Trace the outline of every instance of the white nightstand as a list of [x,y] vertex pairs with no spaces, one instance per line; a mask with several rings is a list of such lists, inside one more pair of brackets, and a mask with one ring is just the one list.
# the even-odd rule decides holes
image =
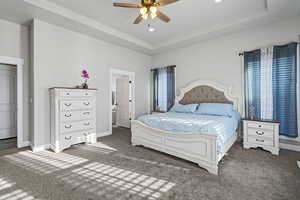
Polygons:
[[271,152],[274,155],[279,155],[279,121],[268,121],[260,120],[244,119],[243,122],[243,141],[244,139],[243,144],[244,148],[248,149],[252,147],[257,148],[255,147],[260,147],[266,150]]

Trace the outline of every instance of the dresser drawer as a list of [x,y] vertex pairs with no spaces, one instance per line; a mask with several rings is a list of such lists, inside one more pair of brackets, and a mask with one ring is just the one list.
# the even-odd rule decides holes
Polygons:
[[272,138],[274,137],[274,133],[273,130],[266,129],[252,128],[248,128],[248,134],[249,136],[264,137]]
[[73,131],[85,130],[90,129],[94,127],[94,121],[90,120],[83,120],[85,121],[75,122],[71,122],[61,123],[60,128],[60,132],[62,133],[75,132]]
[[60,145],[61,147],[59,148],[64,149],[70,147],[72,145],[86,142],[87,140],[87,134],[84,133],[86,132],[74,132],[76,133],[68,134],[64,134],[60,136]]
[[272,124],[260,122],[247,122],[247,124],[248,128],[252,128],[261,129],[273,130],[274,128],[274,126]]
[[82,111],[64,111],[60,112],[60,120],[61,122],[74,121],[90,119],[93,115],[92,116],[92,111],[90,110],[84,110]]
[[251,143],[256,144],[260,146],[260,145],[265,146],[271,146],[275,145],[272,143],[274,143],[273,139],[261,137],[252,136],[248,136],[248,142]]
[[81,101],[61,101],[60,104],[60,108],[62,111],[75,110],[91,109],[93,106],[93,102],[90,100],[85,100]]
[[73,138],[71,134],[67,134],[69,135],[60,135],[60,139],[59,143],[60,149],[64,149],[70,147],[72,144],[72,140]]
[[72,134],[72,145],[86,142],[86,134],[83,132],[80,132]]
[[87,91],[81,90],[63,90],[65,91],[60,91],[60,96],[63,97],[90,97],[94,95],[94,92],[92,91],[85,90]]

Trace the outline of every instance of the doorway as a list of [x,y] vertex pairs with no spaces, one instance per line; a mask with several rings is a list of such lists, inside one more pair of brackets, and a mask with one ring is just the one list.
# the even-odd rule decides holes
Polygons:
[[0,64],[0,120],[0,149],[8,148],[17,146],[17,89],[17,67],[12,65]]
[[131,119],[134,119],[135,114],[134,107],[135,109],[134,86],[134,72],[123,71],[121,70],[112,69],[110,79],[110,102],[109,100],[110,106],[110,133],[112,133],[114,129],[119,128],[130,128]]
[[[1,72],[0,77],[0,126],[0,135],[2,143],[2,147],[13,145],[19,148],[29,146],[30,142],[28,141],[23,141],[23,78],[23,72],[24,60],[20,58],[8,57],[0,57]],[[13,139],[7,139],[11,137]],[[1,143],[0,146],[1,149]]]

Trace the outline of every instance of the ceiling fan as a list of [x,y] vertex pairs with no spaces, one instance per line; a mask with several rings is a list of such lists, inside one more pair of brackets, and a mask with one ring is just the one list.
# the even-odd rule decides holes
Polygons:
[[129,3],[114,3],[112,4],[116,7],[132,8],[136,8],[140,9],[140,13],[133,23],[135,24],[139,24],[143,19],[147,19],[149,15],[152,19],[156,17],[167,23],[170,21],[170,18],[157,9],[159,7],[165,6],[178,1],[180,0],[163,0],[156,2],[156,0],[141,0],[141,5]]

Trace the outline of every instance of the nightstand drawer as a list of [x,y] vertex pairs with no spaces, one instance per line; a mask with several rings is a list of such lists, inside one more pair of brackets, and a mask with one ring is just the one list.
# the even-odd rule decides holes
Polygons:
[[273,141],[273,139],[260,137],[253,136],[249,136],[248,138],[248,142],[255,144],[266,146],[274,146]]
[[264,137],[272,138],[274,137],[274,133],[273,130],[264,129],[252,128],[248,128],[248,134],[249,136]]
[[272,124],[260,122],[248,122],[247,125],[249,128],[263,129],[272,130],[273,132],[273,128],[274,128]]

